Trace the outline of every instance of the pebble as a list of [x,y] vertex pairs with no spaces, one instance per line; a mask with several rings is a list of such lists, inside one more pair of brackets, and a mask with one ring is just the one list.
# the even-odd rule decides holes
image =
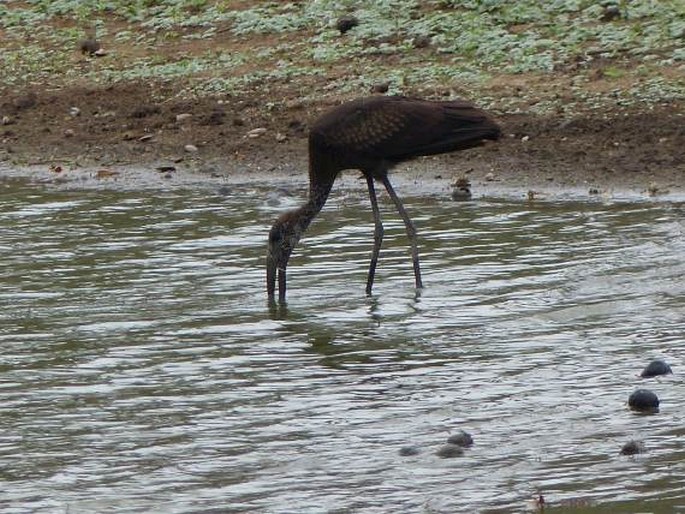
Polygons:
[[195,145],[189,144],[188,144],[184,146],[184,150],[189,153],[194,153],[198,151],[198,149]]
[[412,456],[417,455],[421,452],[420,451],[416,446],[406,446],[399,449],[399,455],[404,456]]
[[0,124],[3,125],[9,125],[13,123],[13,121],[11,117],[4,115],[0,120]]
[[278,132],[275,137],[276,141],[279,142],[284,142],[287,140],[287,136],[285,134]]
[[112,178],[116,177],[120,175],[120,172],[112,170],[106,169],[101,169],[96,172],[95,177],[98,179],[103,179]]
[[473,439],[471,435],[467,432],[460,429],[455,433],[449,436],[447,440],[447,444],[452,444],[463,447],[469,447],[473,445]]
[[646,378],[657,376],[661,375],[672,374],[672,371],[670,367],[664,360],[657,359],[650,362],[644,369],[641,374],[641,377]]
[[645,445],[640,441],[631,440],[623,445],[621,449],[620,454],[625,455],[633,455],[645,452]]
[[259,127],[251,130],[245,135],[249,138],[255,138],[259,137],[268,131],[267,130],[267,129],[263,127]]
[[75,134],[74,130],[70,129],[65,129],[64,132],[64,136],[68,138],[73,137]]
[[495,179],[495,177],[494,173],[490,172],[486,174],[484,178],[486,182],[487,181],[494,181]]
[[628,401],[629,407],[635,411],[646,412],[658,412],[659,400],[655,393],[646,389],[638,389],[631,394]]
[[69,109],[69,115],[73,117],[76,117],[80,115],[81,111],[79,108],[74,106]]
[[194,116],[192,114],[188,113],[182,113],[176,115],[176,121],[178,122],[182,122],[190,119]]
[[455,444],[448,443],[443,445],[436,451],[436,455],[442,458],[452,458],[457,457],[463,455],[464,451],[462,447]]

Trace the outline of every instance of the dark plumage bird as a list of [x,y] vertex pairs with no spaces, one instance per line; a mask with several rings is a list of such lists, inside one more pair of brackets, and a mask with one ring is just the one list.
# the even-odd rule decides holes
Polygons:
[[388,178],[388,171],[397,164],[417,157],[467,149],[481,145],[485,139],[496,140],[500,135],[500,128],[488,114],[466,101],[442,101],[438,102],[395,96],[376,96],[352,101],[332,109],[320,117],[311,128],[309,136],[309,197],[304,205],[279,217],[269,232],[267,259],[267,291],[270,300],[274,300],[277,280],[279,301],[284,303],[286,295],[286,269],[290,255],[304,232],[326,202],[336,177],[344,169],[358,169],[364,174],[367,182],[375,226],[373,247],[366,288],[367,294],[371,294],[377,262],[384,233],[375,190],[374,180],[381,182],[390,196],[404,222],[410,243],[416,287],[422,288],[415,228]]
[[87,55],[93,56],[98,54],[101,50],[101,43],[97,40],[96,35],[96,27],[92,26],[86,30],[86,37],[78,42],[78,47],[82,54]]
[[101,47],[100,43],[96,40],[92,39],[84,39],[79,42],[79,49],[82,54],[95,55],[99,51]]
[[358,18],[352,15],[346,15],[339,18],[336,22],[336,28],[341,32],[339,33],[344,34],[353,28],[359,25],[359,21]]

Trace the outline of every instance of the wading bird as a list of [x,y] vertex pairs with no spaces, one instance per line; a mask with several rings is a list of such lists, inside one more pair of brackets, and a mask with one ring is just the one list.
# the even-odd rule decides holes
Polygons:
[[336,107],[321,116],[312,126],[309,135],[309,191],[307,203],[298,208],[281,215],[270,230],[266,263],[267,271],[267,291],[270,301],[274,301],[277,279],[279,303],[286,302],[286,269],[290,255],[304,232],[326,202],[335,179],[342,170],[357,169],[362,172],[367,182],[375,227],[373,248],[365,293],[371,294],[376,267],[384,233],[374,185],[374,179],[383,184],[403,220],[410,243],[416,287],[422,288],[415,228],[388,178],[388,171],[398,163],[422,156],[438,154],[480,146],[485,139],[496,140],[501,134],[500,128],[488,114],[466,101],[430,101],[397,96],[376,96],[354,100]]

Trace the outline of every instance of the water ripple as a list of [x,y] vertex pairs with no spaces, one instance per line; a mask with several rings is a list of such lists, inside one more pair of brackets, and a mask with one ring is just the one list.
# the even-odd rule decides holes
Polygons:
[[[203,189],[150,193],[131,191],[52,191],[15,183],[4,186],[0,208],[2,277],[0,324],[1,361],[0,456],[5,487],[0,496],[3,512],[420,512],[526,512],[534,495],[543,493],[549,504],[633,502],[668,511],[684,501],[681,403],[685,387],[677,372],[682,362],[685,322],[682,206],[656,203],[527,203],[487,201],[458,204],[434,198],[412,198],[406,201],[419,229],[425,290],[415,292],[404,227],[385,198],[382,202],[386,234],[373,297],[363,295],[374,226],[363,191],[329,202],[291,258],[288,309],[269,309],[264,298],[263,255],[267,229],[278,212],[297,203],[291,196],[283,202],[270,191],[237,186],[222,196]],[[434,452],[457,427],[472,431],[476,444],[457,459],[440,459]],[[627,396],[638,387],[650,387],[662,398],[660,413],[639,416],[626,409]],[[641,368],[654,357],[667,358],[677,374],[648,382],[638,377]],[[619,456],[621,445],[631,438],[643,440],[648,453],[634,457]],[[397,450],[411,444],[421,453],[403,458]]]

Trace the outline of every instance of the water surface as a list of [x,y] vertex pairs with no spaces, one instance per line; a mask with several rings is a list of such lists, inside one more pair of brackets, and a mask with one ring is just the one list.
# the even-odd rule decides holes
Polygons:
[[[267,230],[277,215],[299,200],[253,184],[140,190],[64,190],[8,179],[0,184],[0,480],[0,505],[6,513],[155,512],[363,512],[524,512],[538,493],[551,505],[576,505],[672,512],[685,503],[685,457],[682,446],[685,388],[680,377],[685,346],[684,204],[675,202],[533,202],[487,199],[459,204],[439,195],[416,195],[400,190],[420,232],[425,291],[416,293],[402,223],[383,197],[386,236],[373,297],[363,295],[373,228],[363,183],[346,192],[336,191],[295,252],[290,264],[288,308],[270,309],[265,299],[263,260]],[[662,401],[658,415],[637,415],[627,410],[627,396],[639,386],[654,390]],[[434,452],[460,427],[472,433],[476,444],[457,459],[440,459]],[[656,356],[668,360],[676,374],[662,379],[639,379],[639,371]],[[636,457],[619,456],[620,447],[631,439],[643,440],[648,451]],[[421,453],[405,458],[398,453],[403,446],[415,446]]]

